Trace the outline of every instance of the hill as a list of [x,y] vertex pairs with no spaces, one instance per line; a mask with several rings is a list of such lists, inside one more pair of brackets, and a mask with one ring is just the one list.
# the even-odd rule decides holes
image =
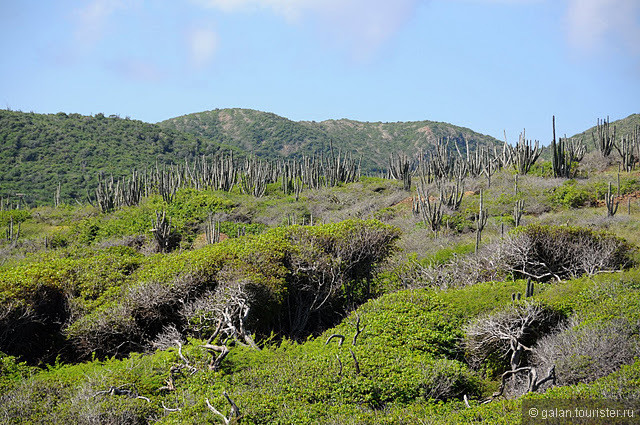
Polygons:
[[25,201],[30,204],[51,203],[57,186],[61,184],[61,197],[65,199],[85,199],[86,190],[95,188],[98,172],[123,176],[130,173],[131,169],[158,162],[169,163],[200,155],[216,153],[221,145],[190,134],[185,134],[166,128],[136,120],[122,119],[116,116],[105,117],[102,113],[92,116],[62,113],[48,115],[0,110],[0,196],[5,198],[16,193],[23,193]]
[[403,152],[410,155],[432,148],[438,138],[448,138],[462,146],[469,140],[469,145],[502,143],[491,137],[477,133],[469,129],[446,123],[426,121],[387,123],[377,122],[362,122],[346,119],[321,121],[323,122],[307,121],[295,122],[275,114],[247,109],[218,109],[210,111],[189,114],[157,123],[162,127],[189,133],[238,147],[263,157],[271,157],[311,155],[320,152],[328,152],[330,144],[336,149],[363,156],[362,164],[364,172],[376,172],[387,168],[389,155],[393,153]]
[[[628,136],[634,134],[636,126],[640,126],[640,114],[632,114],[627,117],[622,119],[610,122],[610,128],[616,127],[616,140],[623,136]],[[592,150],[595,148],[593,142],[592,135],[596,130],[596,125],[586,130],[571,137],[578,139],[582,138],[588,150]]]

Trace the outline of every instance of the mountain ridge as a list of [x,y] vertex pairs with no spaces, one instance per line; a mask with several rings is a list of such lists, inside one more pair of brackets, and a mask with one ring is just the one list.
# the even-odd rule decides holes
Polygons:
[[400,152],[415,156],[420,150],[432,149],[438,138],[448,138],[462,147],[468,141],[472,148],[478,144],[490,144],[503,143],[492,137],[481,134],[467,128],[447,123],[426,120],[402,122],[374,122],[358,121],[346,118],[318,121],[294,121],[273,113],[241,108],[226,108],[188,114],[162,121],[158,125],[237,146],[261,156],[269,157],[310,155],[320,152],[328,152],[331,147],[363,156],[363,169],[370,171],[380,171],[385,169],[390,154]]

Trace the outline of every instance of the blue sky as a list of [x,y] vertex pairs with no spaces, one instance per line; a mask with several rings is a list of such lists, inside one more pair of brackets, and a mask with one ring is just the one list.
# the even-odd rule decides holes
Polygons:
[[595,124],[596,120],[610,115],[612,121],[640,111],[640,0],[152,0],[9,0],[0,2],[0,45],[3,61],[0,71],[0,107],[43,113],[68,112],[117,114],[149,122],[216,108],[239,107],[268,111],[296,120],[349,119],[386,122],[424,120],[445,121],[502,139],[504,130],[512,143],[524,128],[528,137],[548,144],[551,137],[551,116],[556,115],[558,133],[572,135]]

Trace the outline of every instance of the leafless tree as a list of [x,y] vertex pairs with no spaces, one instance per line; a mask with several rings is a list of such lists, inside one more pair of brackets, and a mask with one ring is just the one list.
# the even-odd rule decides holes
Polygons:
[[539,379],[537,368],[529,364],[527,358],[532,349],[531,344],[537,338],[541,328],[549,327],[552,323],[557,322],[557,317],[553,313],[534,302],[524,301],[515,304],[504,310],[481,317],[471,322],[465,329],[465,347],[473,364],[479,365],[491,355],[497,355],[501,358],[508,358],[508,369],[501,375],[501,384],[497,392],[493,394],[491,399],[503,395],[510,382],[517,382],[517,378],[524,375],[527,380],[526,391],[535,391],[547,382],[555,382],[555,369],[551,367],[546,377]]
[[583,322],[574,317],[558,327],[554,333],[545,336],[539,340],[533,350],[533,363],[540,368],[556,367],[558,385],[571,385],[580,382],[587,383],[616,371],[623,365],[632,363],[634,359],[640,352],[640,344],[637,338],[638,326],[633,324],[626,320],[620,319],[602,322]]

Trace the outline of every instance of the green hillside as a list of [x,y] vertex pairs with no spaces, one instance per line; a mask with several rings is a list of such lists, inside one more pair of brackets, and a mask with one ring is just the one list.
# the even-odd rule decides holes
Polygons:
[[245,109],[219,109],[176,117],[159,123],[160,126],[190,133],[235,146],[264,157],[293,156],[310,155],[320,152],[327,152],[331,142],[333,147],[363,157],[363,171],[370,172],[387,169],[389,154],[403,152],[409,155],[415,155],[421,150],[429,150],[438,138],[448,137],[463,147],[467,140],[470,145],[499,143],[496,139],[450,124],[430,121],[383,123],[362,122],[344,119],[318,122],[310,121],[295,122],[271,113]]
[[209,155],[222,150],[235,149],[242,157],[244,152],[250,152],[262,158],[274,159],[330,152],[330,146],[362,158],[362,172],[376,172],[387,169],[389,154],[403,152],[411,155],[432,146],[437,138],[448,137],[462,145],[467,139],[472,147],[479,143],[495,143],[494,139],[454,125],[426,121],[402,123],[368,123],[346,120],[315,122],[295,122],[271,113],[242,109],[224,109],[188,115],[155,124],[100,114],[93,116],[61,113],[49,115],[0,110],[0,196],[6,200],[9,196],[14,203],[21,200],[28,205],[52,204],[56,188],[61,185],[60,199],[66,202],[85,199],[88,190],[92,192],[96,186],[98,173],[113,174],[116,178],[129,175],[133,168],[151,167],[157,162],[161,164],[180,163],[201,155]]
[[316,123],[312,122],[301,123],[312,128],[320,129],[332,138],[338,146],[343,146],[361,154],[377,167],[387,169],[389,154],[403,152],[410,155],[418,153],[421,149],[426,152],[431,149],[439,138],[448,138],[464,149],[465,141],[469,142],[470,147],[475,149],[476,145],[486,145],[501,144],[501,142],[490,136],[479,134],[469,129],[442,122],[424,121],[390,123],[374,122],[362,122],[345,119],[339,120],[329,120]]
[[[614,121],[610,121],[610,125],[611,129],[616,128],[616,139],[628,136],[633,135],[636,129],[636,126],[640,126],[640,114],[632,114],[625,118]],[[592,135],[596,130],[596,125],[584,131],[573,136],[574,139],[582,139],[586,146],[588,151],[595,149],[593,142]]]
[[305,153],[326,152],[329,148],[330,139],[327,134],[314,128],[308,127],[271,113],[245,109],[222,109],[180,116],[158,123],[161,127],[174,129],[183,132],[193,134],[239,147],[258,156],[272,158]]
[[160,163],[169,163],[182,161],[186,158],[217,152],[220,148],[219,144],[191,135],[139,121],[98,114],[94,116],[61,113],[48,115],[0,110],[0,196],[5,197],[23,192],[25,201],[29,204],[52,203],[55,190],[61,184],[61,198],[68,201],[72,199],[84,200],[87,189],[95,189],[98,172],[122,176],[130,173],[133,168]]

